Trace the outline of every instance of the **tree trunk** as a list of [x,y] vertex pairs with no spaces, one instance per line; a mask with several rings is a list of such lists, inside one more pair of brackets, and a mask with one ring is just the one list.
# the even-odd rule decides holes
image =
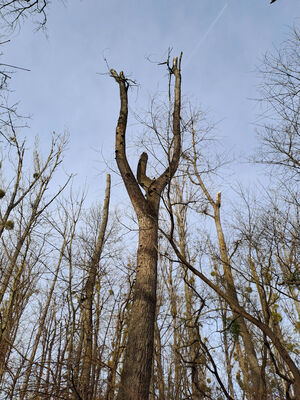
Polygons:
[[144,400],[148,398],[149,385],[151,377],[154,330],[156,302],[157,259],[157,220],[150,218],[144,218],[140,221],[139,240],[137,258],[137,267],[135,288],[128,333],[128,339],[124,357],[124,362],[120,387],[117,398],[119,400],[139,399]]
[[93,360],[93,332],[94,328],[93,317],[93,306],[96,278],[103,247],[106,230],[108,219],[110,195],[110,185],[111,183],[109,174],[107,173],[105,198],[103,207],[101,224],[94,252],[89,265],[88,276],[85,286],[84,293],[85,298],[82,305],[83,310],[82,315],[82,323],[83,335],[84,351],[83,364],[81,378],[81,391],[83,400],[92,400],[93,396],[93,388],[91,380],[91,375]]
[[155,345],[156,352],[155,357],[156,361],[157,375],[157,381],[158,391],[159,395],[158,396],[159,400],[165,400],[165,387],[164,376],[162,360],[162,347],[161,342],[160,331],[156,320],[155,325],[155,339],[156,347]]
[[227,304],[229,304],[233,312],[243,317],[247,320],[252,323],[263,332],[266,336],[270,338],[279,355],[286,364],[290,371],[292,375],[292,382],[295,395],[295,399],[300,399],[300,371],[294,361],[290,356],[286,348],[274,331],[268,326],[250,314],[242,307],[235,303],[229,295],[221,289],[209,279],[202,273],[192,266],[184,257],[180,252],[175,243],[173,238],[169,235],[168,237],[169,241],[175,252],[180,261],[186,265],[189,269],[218,294],[224,299]]
[[210,204],[213,210],[213,217],[216,229],[220,254],[220,259],[222,266],[226,283],[226,294],[230,300],[229,305],[231,307],[234,319],[237,319],[240,327],[241,335],[244,344],[245,356],[250,364],[248,381],[249,383],[248,393],[252,396],[253,393],[255,399],[260,400],[264,400],[266,391],[264,386],[264,382],[261,378],[261,372],[254,346],[252,339],[244,318],[231,306],[233,305],[239,308],[240,306],[235,284],[232,272],[228,253],[222,226],[220,213],[221,201],[221,192],[218,192],[216,200],[213,199],[205,185],[198,170],[197,163],[197,154],[194,145],[194,131],[192,131],[193,137],[193,141],[194,153],[192,162],[197,182],[191,181],[200,186],[206,198]]
[[[142,153],[139,161],[136,179],[127,160],[125,140],[128,112],[128,101],[127,92],[131,81],[126,79],[123,72],[118,73],[114,70],[110,71],[111,75],[119,85],[121,106],[116,132],[115,152],[118,168],[137,216],[139,228],[139,238],[137,254],[136,281],[134,289],[133,302],[128,330],[128,337],[117,400],[148,400],[151,377],[153,353],[155,315],[156,307],[158,224],[159,205],[162,192],[169,183],[178,168],[181,152],[180,116],[181,104],[181,54],[179,60],[174,58],[172,68],[168,67],[170,74],[175,76],[173,124],[173,149],[168,153],[173,155],[168,161],[169,165],[159,177],[153,180],[147,177],[146,170],[148,157],[147,153]],[[142,194],[141,187],[145,190],[146,194]]]

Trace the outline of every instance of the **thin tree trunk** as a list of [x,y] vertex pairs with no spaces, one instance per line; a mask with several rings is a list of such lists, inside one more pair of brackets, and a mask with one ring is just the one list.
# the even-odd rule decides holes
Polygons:
[[173,282],[173,273],[172,268],[173,264],[170,260],[169,267],[169,275],[168,279],[169,283],[168,286],[170,307],[170,311],[172,319],[173,332],[173,336],[172,357],[174,370],[173,393],[174,393],[173,400],[180,400],[181,388],[182,368],[180,360],[180,356],[178,352],[181,345],[178,332],[179,330],[179,324],[177,323],[178,319],[177,298],[176,288]]
[[21,395],[20,399],[26,398],[27,394],[27,389],[30,376],[34,360],[40,340],[42,334],[42,330],[44,329],[45,322],[48,312],[52,298],[53,293],[56,283],[63,256],[66,243],[66,238],[64,238],[62,248],[61,248],[59,260],[56,269],[52,283],[43,312],[41,318],[39,322],[38,330],[36,335],[31,353],[28,362],[28,366],[26,370],[25,376],[21,391]]
[[162,350],[160,332],[158,325],[156,320],[155,325],[155,344],[156,342],[155,351],[155,358],[157,370],[157,381],[159,396],[159,400],[165,400],[165,386],[163,369],[162,360]]
[[84,293],[85,299],[82,305],[83,311],[83,316],[82,327],[84,334],[83,342],[84,344],[84,352],[82,372],[81,378],[82,382],[81,390],[82,394],[81,395],[83,400],[92,400],[93,396],[93,387],[91,383],[91,373],[93,361],[93,309],[94,291],[99,263],[103,247],[104,239],[107,225],[109,209],[110,193],[110,175],[107,173],[105,197],[103,208],[101,225],[98,236],[94,253],[89,266],[87,282],[86,283]]
[[113,342],[114,342],[114,347],[112,352],[111,357],[108,363],[110,368],[107,379],[107,387],[105,396],[105,400],[113,400],[115,397],[115,392],[117,372],[118,365],[120,361],[123,351],[124,346],[126,342],[128,332],[127,329],[127,325],[128,315],[130,312],[128,309],[128,305],[130,300],[131,290],[129,290],[128,296],[126,300],[121,304],[118,314],[115,330]]
[[[233,318],[238,318],[238,322],[240,326],[241,336],[242,337],[245,349],[245,356],[250,364],[249,373],[249,387],[248,392],[255,397],[252,399],[259,400],[264,400],[266,395],[266,390],[264,382],[261,378],[261,370],[257,358],[251,335],[245,322],[244,318],[240,317],[239,314],[233,311]],[[214,204],[214,212],[215,222],[218,238],[222,265],[227,286],[227,292],[233,303],[239,306],[239,302],[233,277],[222,227],[220,215],[220,191],[217,200]]]
[[171,236],[167,236],[171,245],[180,261],[185,264],[188,268],[204,282],[225,300],[227,304],[229,304],[233,311],[255,325],[259,329],[268,337],[270,338],[272,342],[282,359],[290,369],[292,376],[292,382],[296,400],[297,399],[300,398],[300,371],[283,344],[280,339],[272,329],[261,321],[256,318],[250,314],[242,307],[235,303],[229,295],[221,289],[203,274],[193,267],[183,256],[180,252]]
[[221,202],[221,192],[218,192],[216,200],[213,199],[205,185],[198,170],[197,163],[197,155],[194,138],[194,130],[192,131],[193,149],[194,154],[192,162],[195,175],[197,179],[197,183],[190,177],[193,183],[200,186],[205,196],[213,209],[213,217],[215,224],[218,240],[221,262],[223,268],[226,285],[226,293],[230,301],[229,305],[231,306],[233,314],[233,318],[238,320],[246,354],[245,355],[248,360],[250,365],[249,374],[249,393],[253,394],[256,400],[264,400],[266,391],[265,390],[264,383],[260,375],[260,368],[251,336],[244,318],[232,308],[232,304],[238,307],[240,307],[229,258],[221,222],[220,212]]

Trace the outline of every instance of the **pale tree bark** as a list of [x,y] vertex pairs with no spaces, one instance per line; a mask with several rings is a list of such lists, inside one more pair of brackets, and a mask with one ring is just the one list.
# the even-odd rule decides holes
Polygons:
[[220,260],[224,273],[224,286],[225,290],[218,285],[214,283],[192,265],[182,251],[174,236],[175,225],[174,216],[174,204],[168,203],[168,211],[170,215],[170,226],[169,233],[161,231],[169,241],[179,260],[189,269],[193,272],[221,297],[230,306],[234,318],[238,320],[245,350],[249,365],[249,370],[248,379],[250,386],[248,390],[249,397],[255,399],[264,399],[266,396],[263,375],[260,368],[256,354],[254,344],[248,327],[245,322],[247,321],[255,325],[265,336],[269,338],[282,360],[290,371],[292,377],[291,382],[296,398],[300,396],[300,371],[292,357],[290,355],[287,347],[275,330],[260,319],[246,311],[245,307],[240,305],[231,268],[230,259],[227,249],[221,223],[220,211],[221,205],[221,193],[219,192],[215,200],[211,195],[207,189],[197,168],[198,154],[196,147],[195,134],[192,120],[192,145],[190,150],[192,155],[186,154],[185,157],[192,166],[193,172],[192,174],[188,168],[188,173],[192,182],[196,185],[200,187],[206,199],[210,209],[205,209],[204,213],[212,217],[215,223],[219,248]]
[[[263,316],[264,323],[269,326],[275,332],[279,339],[283,342],[285,342],[284,335],[278,322],[276,319],[276,316],[281,318],[281,315],[277,313],[276,308],[274,310],[274,300],[276,297],[276,293],[268,282],[261,282],[258,275],[256,266],[254,260],[249,253],[248,260],[251,271],[253,280],[256,286],[259,297],[261,307]],[[274,371],[281,379],[282,388],[283,386],[288,393],[290,382],[289,371],[286,371],[286,368],[283,362],[282,362],[278,353],[275,348],[274,355],[265,337],[265,348],[268,352],[273,363]],[[268,269],[266,264],[265,268],[266,272],[265,275],[265,279],[268,281]],[[272,252],[270,249],[270,254]]]
[[[46,160],[43,164],[39,161],[37,151],[35,151],[35,172],[33,178],[29,178],[29,183],[25,184],[24,173],[24,160],[25,146],[24,142],[20,144],[14,131],[13,141],[17,159],[16,174],[11,192],[7,201],[6,211],[0,213],[0,231],[1,247],[6,258],[4,271],[0,280],[0,309],[1,315],[0,328],[0,383],[6,370],[5,361],[13,347],[14,342],[23,310],[27,304],[34,286],[33,279],[28,280],[28,276],[32,275],[32,263],[29,256],[32,245],[31,238],[35,228],[49,206],[65,188],[70,179],[62,186],[54,196],[45,200],[47,190],[54,173],[61,161],[65,139],[60,141],[53,137],[51,149]],[[18,231],[11,245],[7,237],[5,241],[4,230],[11,221],[11,229],[17,229],[14,221],[9,219],[18,211],[23,224],[18,223]],[[30,203],[30,212],[26,216],[24,210]],[[9,193],[4,193],[6,198]]]
[[94,252],[88,268],[88,274],[83,295],[85,296],[82,305],[82,318],[83,340],[84,351],[83,356],[83,364],[81,376],[81,396],[83,400],[89,400],[93,399],[93,388],[91,380],[91,375],[93,362],[93,332],[94,328],[93,319],[93,306],[96,278],[103,247],[108,219],[110,195],[110,176],[108,173],[106,181],[106,189],[102,215],[102,220]]
[[230,343],[228,339],[227,324],[226,326],[227,317],[227,313],[226,304],[222,299],[219,295],[219,300],[222,322],[223,326],[223,330],[222,334],[223,338],[224,354],[225,359],[227,376],[229,394],[233,399],[234,397],[233,381],[232,376],[233,364],[232,359],[234,348],[230,349]]
[[[71,221],[72,230],[67,245],[67,251],[68,257],[67,261],[68,267],[67,301],[68,313],[67,319],[68,323],[66,331],[67,347],[66,351],[67,355],[66,364],[67,372],[66,376],[67,386],[72,392],[71,400],[75,400],[80,399],[79,394],[78,379],[80,368],[80,362],[82,357],[83,337],[83,330],[80,330],[78,342],[75,344],[76,333],[77,335],[78,322],[76,318],[76,312],[77,310],[73,293],[75,271],[73,258],[75,253],[76,243],[76,230],[75,228],[79,219],[81,207],[81,205],[78,210],[71,212],[69,218]],[[65,212],[68,213],[67,207]]]
[[108,373],[107,380],[107,386],[105,396],[105,400],[114,400],[115,396],[115,392],[117,384],[117,369],[120,362],[121,357],[123,353],[127,338],[128,328],[128,318],[130,313],[129,304],[130,306],[131,288],[130,286],[126,299],[120,305],[119,311],[117,316],[117,320],[115,330],[113,342],[114,344],[112,352],[110,357],[108,363],[110,369]]
[[[249,285],[243,295],[248,306],[256,299],[257,304],[254,310],[255,315],[271,328],[281,342],[284,343],[290,354],[297,357],[297,351],[294,346],[298,344],[296,330],[297,312],[297,308],[293,306],[293,301],[297,301],[297,296],[295,297],[290,289],[293,288],[297,289],[297,263],[299,248],[298,244],[299,230],[299,217],[298,210],[288,200],[286,204],[281,198],[279,202],[275,196],[270,199],[270,194],[268,190],[268,199],[264,210],[257,209],[254,202],[249,202],[249,198],[242,193],[244,206],[246,210],[245,217],[237,219],[240,244],[239,249],[240,257],[236,266],[240,262],[244,264],[247,269]],[[266,380],[268,395],[273,394],[277,388],[279,398],[286,392],[293,399],[290,372],[276,349],[269,342],[264,335],[256,345],[261,349],[261,370],[262,378]],[[270,370],[274,374],[270,385]],[[254,286],[256,293],[251,293]]]
[[[36,382],[36,386],[41,385],[37,382],[37,378],[35,375],[38,362],[36,359],[36,355],[38,351],[39,346],[41,346],[42,334],[48,330],[46,329],[53,329],[47,327],[47,318],[51,320],[56,319],[55,312],[51,310],[51,305],[55,309],[55,298],[54,289],[55,289],[59,273],[62,269],[64,256],[68,242],[73,233],[76,224],[70,223],[69,214],[65,212],[57,225],[54,220],[50,222],[52,226],[61,237],[62,242],[53,279],[46,299],[41,305],[42,309],[34,339],[33,345],[29,356],[26,360],[28,364],[24,374],[23,382],[20,393],[20,400],[26,399],[28,396],[28,387],[33,384],[32,382]],[[56,375],[58,374],[59,367],[59,363],[57,363],[56,370]],[[55,382],[58,383],[59,379],[56,377]]]
[[191,264],[186,259],[181,253],[176,244],[173,237],[165,233],[175,253],[181,262],[185,264],[188,268],[212,289],[225,300],[226,303],[230,305],[231,309],[246,320],[253,324],[265,334],[271,341],[278,352],[278,353],[289,369],[292,376],[291,381],[294,391],[296,399],[300,398],[300,371],[294,361],[290,356],[288,351],[281,340],[271,328],[263,322],[247,312],[244,308],[237,304],[228,294],[199,271]]
[[[209,348],[201,337],[201,334],[199,321],[205,302],[201,295],[195,291],[193,284],[194,277],[189,278],[190,271],[183,262],[182,266],[184,277],[185,321],[186,331],[186,349],[185,360],[188,361],[188,365],[191,369],[191,394],[193,399],[200,400],[211,397],[211,388],[207,380],[207,373],[208,371],[216,377],[220,389],[228,399],[233,400],[233,388],[232,393],[228,392],[220,376],[216,365]],[[187,211],[190,204],[193,204],[194,200],[193,193],[188,189],[186,176],[181,180],[173,179],[174,197],[169,204],[174,204],[174,220],[176,221],[177,239],[177,245],[180,252],[186,260],[192,258],[190,250],[188,236]],[[196,313],[194,306],[195,301],[195,292],[201,301],[201,304]],[[188,396],[189,391],[186,391]]]
[[[156,301],[158,241],[158,217],[161,194],[176,172],[181,154],[180,116],[181,104],[181,54],[179,60],[175,57],[170,72],[175,78],[173,124],[173,154],[165,171],[156,179],[152,180],[146,176],[147,153],[143,153],[140,158],[136,180],[127,160],[125,138],[128,113],[128,100],[127,93],[130,82],[125,77],[123,72],[118,73],[111,69],[111,75],[119,85],[121,106],[116,132],[115,154],[117,165],[138,219],[139,233],[137,256],[136,281],[134,290],[132,310],[128,331],[128,337],[117,400],[147,400],[149,396],[153,354]],[[140,186],[145,190],[146,194],[142,193]]]
[[[236,288],[230,262],[225,239],[221,222],[220,207],[221,209],[221,192],[218,192],[216,200],[213,199],[202,179],[197,166],[197,150],[195,144],[195,132],[192,126],[192,138],[193,154],[191,160],[193,170],[193,174],[196,180],[189,174],[191,180],[194,184],[199,186],[204,194],[212,210],[212,217],[214,221],[217,235],[220,255],[220,259],[226,284],[226,293],[231,300],[230,305],[234,303],[236,306],[240,307]],[[264,382],[261,378],[261,372],[252,338],[244,319],[232,309],[233,313],[233,318],[238,320],[245,349],[245,356],[250,364],[249,373],[249,385],[248,396],[261,400],[265,400],[266,392]]]
[[182,366],[180,360],[180,356],[179,351],[181,344],[179,329],[180,329],[178,321],[178,295],[176,285],[173,279],[173,264],[171,260],[169,263],[168,280],[167,289],[169,293],[170,312],[172,320],[173,340],[172,353],[172,364],[174,369],[173,392],[172,400],[179,400],[181,397],[182,371]]
[[[193,308],[193,291],[191,286],[188,281],[189,277],[189,272],[186,266],[183,263],[184,279],[185,316],[187,331],[187,345],[189,349],[189,361],[191,366],[192,384],[192,398],[195,400],[200,400],[203,396],[199,390],[201,382],[205,382],[205,373],[203,363],[200,356],[200,344],[198,338],[199,334],[196,322],[200,315],[199,312],[195,320],[195,314]],[[178,234],[178,244],[180,251],[184,256],[186,258],[188,258],[187,233],[187,210],[189,201],[184,199],[183,191],[186,187],[185,179],[180,180],[174,179],[175,198],[174,200],[176,205],[174,212]]]
[[159,396],[159,400],[165,400],[165,386],[164,375],[162,359],[162,347],[160,330],[156,320],[155,327],[155,360],[157,371],[157,383]]
[[27,398],[27,390],[29,381],[37,350],[40,343],[41,336],[42,334],[42,330],[45,329],[45,321],[48,314],[49,308],[51,303],[54,290],[58,276],[58,274],[60,269],[64,251],[65,250],[66,240],[63,240],[62,246],[57,266],[55,271],[54,276],[49,293],[47,297],[46,303],[39,323],[36,335],[29,359],[28,360],[28,366],[26,370],[24,381],[21,389],[20,400]]
[[[259,365],[252,337],[246,324],[244,318],[240,317],[233,309],[233,318],[238,318],[238,322],[240,326],[241,336],[242,337],[245,350],[245,357],[248,361],[249,365],[249,380],[248,397],[255,399],[264,400],[266,395],[265,381],[262,378],[260,365]],[[215,222],[219,243],[220,252],[222,265],[227,286],[227,292],[231,299],[236,305],[240,306],[231,267],[221,223],[220,212],[220,200],[221,195],[219,191],[217,200],[214,203],[214,212]]]

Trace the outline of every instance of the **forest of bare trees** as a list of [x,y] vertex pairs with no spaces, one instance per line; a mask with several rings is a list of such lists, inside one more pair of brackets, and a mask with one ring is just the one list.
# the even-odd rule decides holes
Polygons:
[[[59,186],[55,184],[55,176],[62,168],[67,138],[54,134],[47,154],[41,152],[38,143],[32,152],[18,129],[22,121],[16,109],[5,102],[8,70],[2,70],[0,145],[0,391],[0,400],[64,399],[69,400],[218,400],[225,399],[244,400],[300,399],[300,306],[299,302],[300,274],[299,258],[300,240],[299,190],[300,152],[300,30],[295,28],[279,51],[267,54],[259,68],[260,79],[259,100],[265,111],[258,128],[259,148],[250,161],[260,165],[271,176],[270,185],[251,192],[240,185],[229,205],[222,200],[222,173],[227,161],[219,154],[214,140],[213,126],[202,111],[182,99],[181,71],[184,67],[184,55],[167,59],[159,68],[167,68],[166,88],[167,96],[153,98],[148,113],[136,116],[145,131],[136,151],[141,153],[137,169],[128,158],[126,146],[132,138],[126,136],[130,89],[134,82],[123,73],[110,70],[108,79],[120,95],[120,112],[116,119],[115,160],[134,211],[130,225],[117,210],[111,209],[109,201],[118,195],[110,188],[115,176],[106,175],[104,199],[95,199],[94,207],[86,207],[84,193],[74,191],[71,184],[74,177],[70,175]],[[28,12],[42,16],[42,22],[46,24],[46,3],[13,1],[0,10],[10,22]]]

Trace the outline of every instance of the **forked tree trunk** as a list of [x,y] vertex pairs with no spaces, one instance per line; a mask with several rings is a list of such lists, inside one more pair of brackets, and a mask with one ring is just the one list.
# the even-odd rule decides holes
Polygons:
[[[180,158],[181,148],[180,123],[181,95],[181,75],[180,70],[182,53],[179,59],[174,58],[173,65],[169,70],[175,77],[174,109],[173,116],[173,146],[172,157],[169,161],[169,165],[163,173],[156,179],[152,180],[146,176],[146,169],[148,157],[146,153],[142,154],[139,161],[136,179],[127,161],[125,139],[128,111],[128,99],[127,94],[129,82],[121,71],[119,75],[115,70],[111,70],[111,75],[119,85],[121,105],[119,118],[116,130],[116,138],[115,151],[117,164],[131,201],[136,213],[139,227],[139,238],[137,254],[136,281],[134,291],[132,310],[128,330],[128,338],[126,347],[117,400],[148,400],[152,366],[156,301],[157,271],[158,222],[159,206],[161,194],[176,172]],[[145,190],[146,194],[142,193],[140,186]]]

